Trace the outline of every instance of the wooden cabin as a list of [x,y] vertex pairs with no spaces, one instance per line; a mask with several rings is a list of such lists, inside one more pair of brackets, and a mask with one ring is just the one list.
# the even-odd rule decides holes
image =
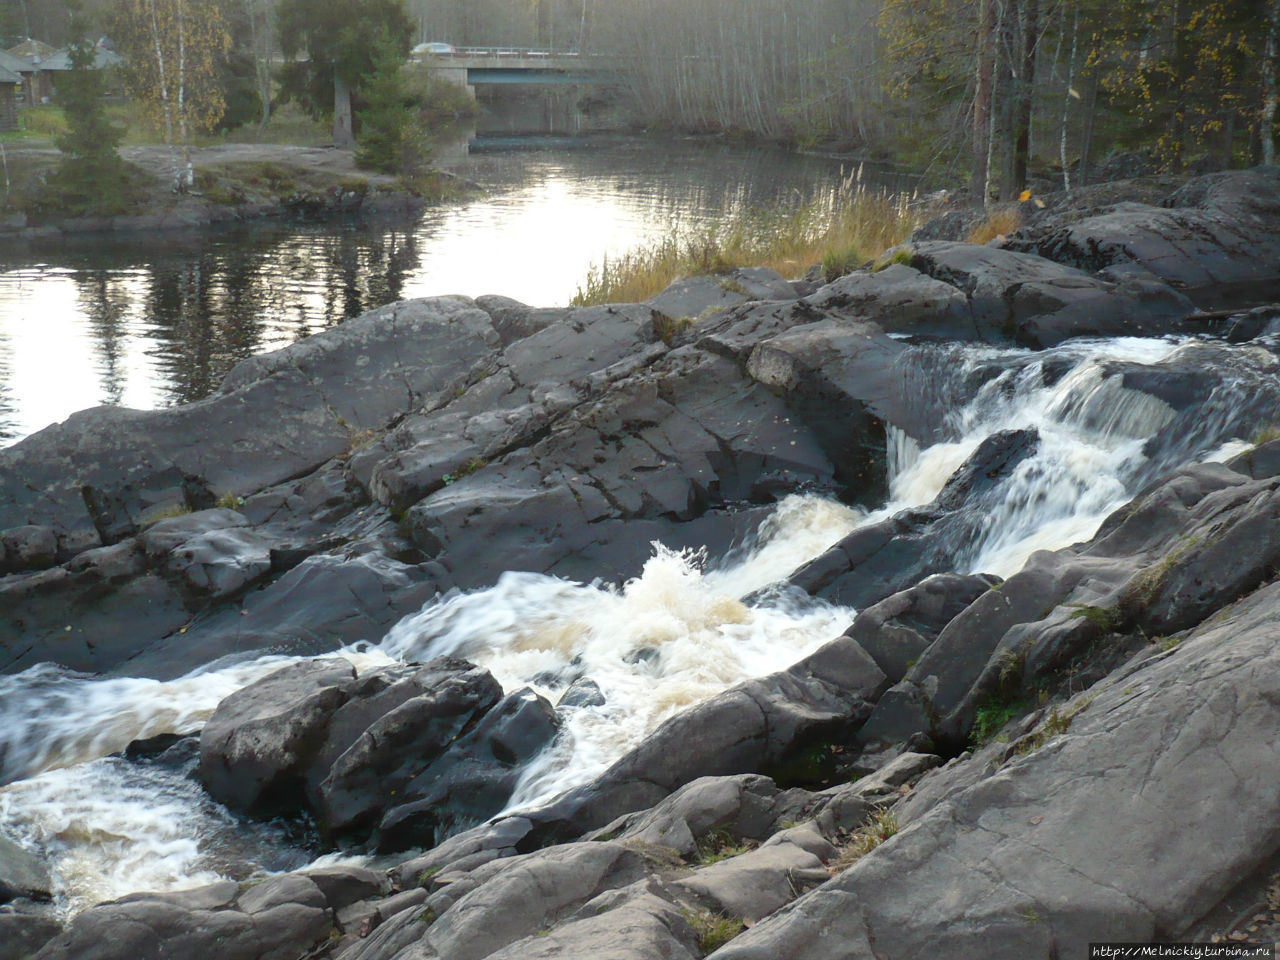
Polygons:
[[18,102],[19,90],[22,84],[22,76],[0,65],[0,133],[18,129]]

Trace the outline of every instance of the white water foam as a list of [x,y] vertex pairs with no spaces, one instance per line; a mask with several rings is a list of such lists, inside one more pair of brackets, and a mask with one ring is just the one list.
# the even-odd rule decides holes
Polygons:
[[459,655],[488,668],[508,690],[527,685],[554,700],[573,677],[587,676],[601,688],[605,705],[567,710],[566,725],[555,746],[528,769],[512,801],[512,807],[534,803],[594,777],[674,713],[740,680],[782,669],[838,635],[851,623],[852,611],[788,594],[771,595],[768,602],[750,606],[740,599],[778,579],[852,530],[863,515],[818,497],[790,497],[762,527],[757,544],[739,562],[708,572],[703,553],[671,551],[659,545],[639,576],[619,588],[601,584],[584,585],[537,574],[506,573],[492,589],[449,597],[400,622],[388,635],[380,649],[398,659],[424,659],[444,655]]

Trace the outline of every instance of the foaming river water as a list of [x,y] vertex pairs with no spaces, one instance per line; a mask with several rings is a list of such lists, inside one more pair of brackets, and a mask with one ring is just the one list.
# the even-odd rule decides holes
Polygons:
[[[538,306],[566,305],[592,266],[677,229],[696,230],[731,211],[813,196],[839,183],[840,163],[771,149],[725,147],[688,142],[606,138],[574,150],[525,150],[477,154],[455,169],[484,190],[466,201],[436,206],[401,222],[247,225],[210,231],[98,236],[0,248],[0,447],[79,410],[102,402],[147,409],[203,398],[215,389],[232,366],[245,357],[283,346],[390,301],[420,296],[501,294]],[[901,190],[915,184],[880,174],[874,181]]]
[[[448,654],[465,657],[490,669],[508,692],[527,685],[554,701],[579,676],[597,683],[605,703],[564,708],[562,734],[526,769],[508,808],[532,805],[592,778],[674,713],[743,679],[783,669],[844,631],[856,613],[809,597],[781,584],[789,573],[859,526],[932,501],[969,454],[996,431],[1035,428],[1040,438],[1033,451],[982,497],[979,532],[951,545],[955,570],[1012,575],[1034,550],[1059,548],[1090,538],[1104,519],[1156,476],[1187,462],[1224,459],[1248,447],[1261,413],[1280,406],[1280,365],[1272,349],[1199,340],[1078,340],[1041,352],[968,344],[920,344],[901,361],[922,371],[946,414],[937,440],[922,444],[889,430],[889,497],[869,512],[812,494],[785,497],[749,540],[723,556],[674,552],[657,543],[641,575],[626,584],[582,583],[512,570],[487,589],[444,596],[407,615],[386,634],[334,652],[361,670]],[[119,756],[134,739],[197,732],[222,698],[291,661],[277,656],[209,666],[177,680],[89,677],[44,664],[0,679],[0,831],[44,856],[53,868],[60,904],[68,912],[139,889],[173,889],[301,866],[315,857],[295,825],[244,823],[208,798],[193,779],[191,750],[165,765]],[[1127,376],[1163,376],[1181,370],[1215,371],[1194,404],[1170,403],[1133,388]]]

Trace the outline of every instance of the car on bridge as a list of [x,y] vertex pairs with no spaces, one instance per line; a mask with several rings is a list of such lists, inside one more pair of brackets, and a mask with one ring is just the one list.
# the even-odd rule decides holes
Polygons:
[[411,53],[414,57],[420,57],[426,55],[449,55],[457,53],[457,48],[452,44],[444,42],[425,42],[417,45],[412,48]]

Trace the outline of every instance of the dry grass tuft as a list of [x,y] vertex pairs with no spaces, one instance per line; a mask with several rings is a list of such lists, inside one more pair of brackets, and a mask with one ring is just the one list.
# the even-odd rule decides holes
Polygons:
[[910,197],[869,189],[852,176],[835,189],[799,205],[733,212],[716,228],[692,232],[677,227],[657,241],[592,267],[571,303],[576,306],[644,301],[682,277],[723,273],[747,266],[770,267],[785,276],[796,277],[817,262],[821,263],[828,280],[903,240],[924,218],[923,208],[909,204]]
[[969,243],[983,245],[996,238],[1006,236],[1019,228],[1022,224],[1021,216],[1017,208],[1005,208],[992,211],[986,219],[972,230],[966,239]]

